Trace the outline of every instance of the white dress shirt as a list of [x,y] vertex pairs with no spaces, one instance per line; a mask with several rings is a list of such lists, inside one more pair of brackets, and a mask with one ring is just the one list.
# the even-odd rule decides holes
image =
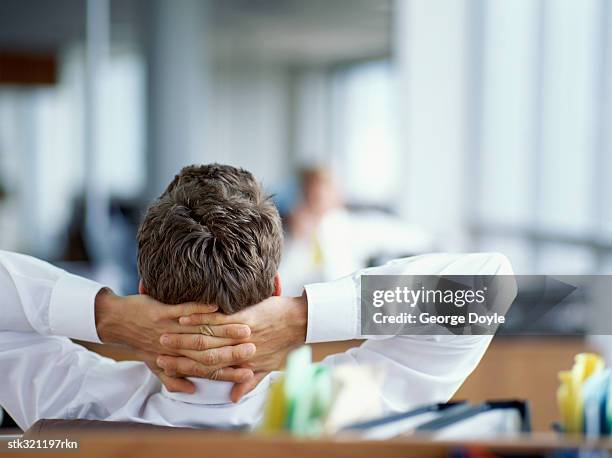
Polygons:
[[[98,355],[70,341],[66,336],[95,342],[99,340],[95,330],[94,299],[102,285],[72,275],[31,257],[0,251],[0,381],[0,403],[24,430],[41,418],[89,419],[144,422],[160,425],[192,427],[210,427],[255,426],[260,420],[269,384],[279,373],[271,374],[237,404],[229,402],[231,383],[194,379],[197,389],[196,394],[169,393],[142,362],[118,362]],[[492,336],[397,336],[367,341],[359,347],[326,358],[322,363],[329,366],[344,364],[375,364],[388,374],[380,397],[385,413],[401,411],[426,403],[447,401],[477,365],[491,340]],[[360,299],[359,277],[363,274],[512,274],[511,266],[504,256],[497,254],[475,254],[461,255],[433,254],[397,260],[381,267],[367,269],[333,282],[307,285],[308,307],[307,342],[359,339]]]

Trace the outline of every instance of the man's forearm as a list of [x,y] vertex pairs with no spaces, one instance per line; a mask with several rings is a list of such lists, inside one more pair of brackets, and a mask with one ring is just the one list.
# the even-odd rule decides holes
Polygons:
[[155,352],[163,350],[158,340],[163,330],[156,328],[162,325],[163,320],[154,308],[154,301],[144,295],[137,298],[141,301],[131,299],[131,297],[118,296],[110,288],[102,288],[95,298],[95,312],[96,330],[101,341],[106,344],[114,344],[125,345],[138,350],[149,352]]
[[[183,308],[187,314],[191,307],[187,306],[171,306],[163,304],[146,295],[124,296],[116,295],[110,288],[102,288],[95,298],[95,313],[96,329],[102,343],[125,345],[138,350],[158,353],[165,352],[160,343],[160,337],[164,332],[175,331],[179,330],[178,319]],[[201,306],[202,311],[214,311],[217,307],[211,306]]]
[[257,321],[250,321],[252,332],[251,341],[257,346],[257,353],[252,363],[253,370],[277,370],[281,368],[289,351],[305,343],[308,319],[308,305],[307,296],[304,294],[298,297],[276,298],[277,309],[270,308],[270,316],[261,317],[261,310],[253,310],[252,312]]
[[286,325],[287,339],[287,343],[293,347],[294,347],[304,344],[306,340],[306,336],[308,320],[308,303],[306,294],[302,294],[301,296],[287,298],[288,313],[287,320],[282,324]]
[[96,327],[100,340],[104,343],[123,343],[120,335],[116,335],[115,324],[118,320],[116,309],[117,305],[117,297],[110,288],[102,288],[95,298],[95,319]]

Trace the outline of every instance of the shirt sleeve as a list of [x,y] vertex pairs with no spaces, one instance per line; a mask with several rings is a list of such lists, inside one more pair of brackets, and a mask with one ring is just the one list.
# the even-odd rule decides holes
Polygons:
[[349,276],[330,282],[306,285],[305,289],[308,299],[308,319],[306,343],[347,340],[361,338],[360,325],[361,312],[360,305],[360,279],[362,275],[473,275],[478,274],[487,275],[504,274],[509,275],[513,273],[510,263],[505,256],[495,253],[452,254],[436,253],[394,260],[382,266],[360,270]]
[[103,286],[97,283],[68,273],[47,263],[29,256],[4,251],[0,251],[0,309],[4,312],[0,318],[0,331],[35,332],[42,335],[60,335],[92,342],[100,342],[95,325],[95,297]]
[[355,339],[358,335],[359,311],[357,301],[357,294],[354,277],[349,276],[332,282],[311,284],[305,286],[308,301],[308,318],[306,343],[348,340]]
[[[116,419],[159,423],[164,419],[146,409],[150,397],[160,391],[160,383],[143,363],[134,361],[117,362],[92,352],[64,337],[39,335],[33,332],[19,332],[1,331],[0,336],[0,370],[3,376],[0,392],[0,404],[24,431],[36,421],[44,418],[69,419],[111,420]],[[174,409],[172,420],[180,422],[180,409]],[[166,404],[177,402],[167,399]],[[130,412],[134,418],[128,416],[125,412]]]

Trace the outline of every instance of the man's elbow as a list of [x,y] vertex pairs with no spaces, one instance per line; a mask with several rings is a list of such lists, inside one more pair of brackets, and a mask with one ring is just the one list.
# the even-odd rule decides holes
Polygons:
[[495,267],[495,275],[514,275],[513,269],[509,259],[504,254],[498,253],[490,253],[490,261]]

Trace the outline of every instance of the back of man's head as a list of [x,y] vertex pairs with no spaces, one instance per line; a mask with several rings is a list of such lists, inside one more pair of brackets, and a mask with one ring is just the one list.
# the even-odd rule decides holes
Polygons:
[[161,302],[172,304],[194,301],[218,305],[223,313],[233,313],[273,295],[275,290],[275,279],[281,255],[282,235],[281,222],[276,208],[249,171],[225,165],[185,166],[160,197],[150,206],[138,231],[138,268],[145,292]]

